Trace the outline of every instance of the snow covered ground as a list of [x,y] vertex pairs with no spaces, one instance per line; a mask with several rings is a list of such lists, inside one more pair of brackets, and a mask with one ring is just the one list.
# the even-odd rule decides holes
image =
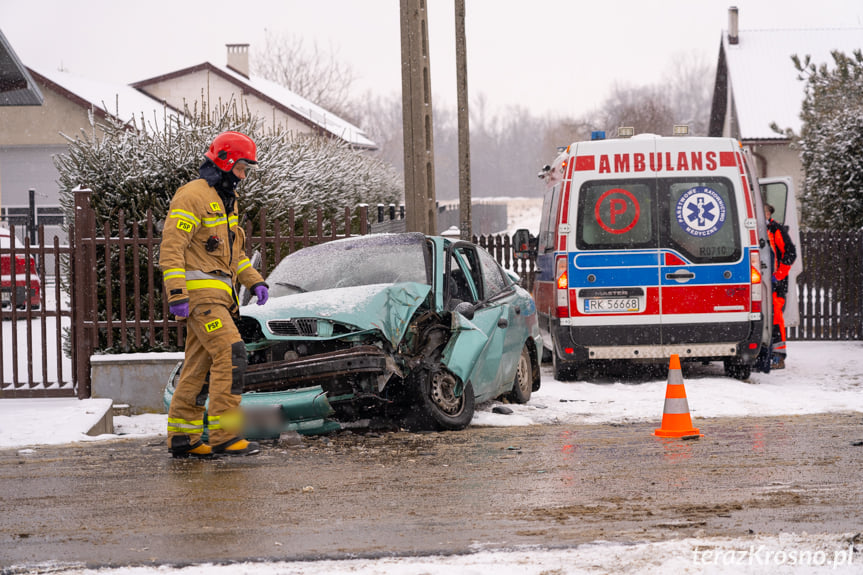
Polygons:
[[[808,342],[790,341],[788,368],[768,374],[755,373],[745,382],[724,377],[721,362],[707,366],[683,364],[683,374],[690,412],[697,427],[709,430],[709,422],[699,421],[706,418],[731,416],[748,417],[807,414],[831,412],[863,412],[863,342]],[[590,381],[562,382],[554,380],[549,365],[542,369],[542,387],[526,405],[507,405],[514,413],[507,415],[493,413],[492,409],[501,403],[491,402],[480,405],[472,422],[473,426],[499,426],[579,423],[596,424],[661,420],[667,381],[622,373],[617,375],[599,374]],[[26,448],[30,446],[99,441],[125,436],[156,437],[165,433],[166,414],[153,414],[114,417],[115,435],[87,436],[87,432],[111,404],[109,399],[5,399],[0,402],[0,448]]]
[[[181,574],[309,574],[396,575],[479,574],[494,571],[497,575],[559,573],[720,573],[863,573],[863,552],[854,552],[849,541],[853,533],[796,534],[742,539],[705,538],[677,539],[663,542],[622,545],[599,541],[568,549],[511,549],[445,557],[410,557],[336,561],[194,566],[173,569],[166,567],[123,567],[94,570],[79,568],[61,572],[71,575],[98,574],[130,575]],[[721,364],[683,367],[683,377],[693,424],[709,437],[711,417],[730,416],[751,417],[836,412],[863,412],[863,342],[789,342],[788,369],[767,374],[754,374],[745,382],[723,377]],[[512,415],[491,413],[496,402],[479,405],[472,426],[491,426],[584,423],[599,425],[627,421],[661,421],[667,380],[621,375],[601,375],[591,381],[557,382],[548,367],[544,367],[542,386],[527,405],[510,405]],[[97,442],[122,437],[163,437],[167,416],[160,414],[114,417],[116,434],[90,437],[85,434],[104,410],[106,400],[44,399],[5,399],[0,402],[0,448],[14,448],[25,454],[44,445],[81,441]]]

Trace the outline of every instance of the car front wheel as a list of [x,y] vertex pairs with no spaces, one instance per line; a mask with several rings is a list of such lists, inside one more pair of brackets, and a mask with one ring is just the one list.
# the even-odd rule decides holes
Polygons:
[[434,425],[437,429],[452,430],[461,430],[468,426],[474,415],[475,403],[475,396],[470,382],[464,385],[459,395],[457,392],[459,381],[457,377],[445,369],[439,369],[432,373],[424,373],[420,383],[420,409]]

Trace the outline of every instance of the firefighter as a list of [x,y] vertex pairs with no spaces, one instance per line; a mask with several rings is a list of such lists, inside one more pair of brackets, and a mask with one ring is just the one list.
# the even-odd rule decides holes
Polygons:
[[[229,131],[215,137],[199,170],[200,177],[179,188],[172,199],[163,228],[159,261],[171,313],[178,318],[186,318],[187,333],[184,364],[169,408],[168,419],[168,448],[174,457],[210,458],[217,454],[234,455],[252,455],[260,452],[260,444],[241,438],[242,417],[239,408],[247,360],[245,347],[234,321],[238,314],[237,281],[256,294],[258,306],[268,300],[268,286],[245,255],[245,235],[238,223],[237,186],[257,163],[255,142],[245,134]],[[205,403],[209,394],[207,427],[210,445],[203,442]]]
[[772,216],[775,210],[772,205],[765,203],[765,214],[768,224],[768,238],[773,252],[772,263],[772,278],[773,292],[772,296],[773,314],[773,327],[771,349],[772,360],[771,369],[784,369],[787,355],[786,334],[784,311],[788,287],[788,277],[791,266],[796,259],[796,249],[787,231],[786,227],[775,221]]

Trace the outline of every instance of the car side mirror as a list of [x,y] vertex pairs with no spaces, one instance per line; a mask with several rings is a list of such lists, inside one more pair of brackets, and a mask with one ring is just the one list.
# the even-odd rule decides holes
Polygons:
[[515,257],[517,259],[528,259],[536,256],[538,242],[536,237],[533,237],[527,229],[518,229],[513,236],[513,245]]
[[473,320],[475,310],[474,306],[469,302],[461,302],[456,306],[454,311],[469,320]]
[[505,274],[509,279],[512,284],[522,285],[522,280],[521,276],[512,270],[508,269],[504,269]]

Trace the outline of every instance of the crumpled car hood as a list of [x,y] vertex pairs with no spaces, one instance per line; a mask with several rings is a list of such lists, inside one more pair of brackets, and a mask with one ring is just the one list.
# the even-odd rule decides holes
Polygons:
[[361,330],[378,329],[394,347],[398,346],[405,334],[412,316],[427,297],[432,286],[412,282],[393,284],[378,284],[340,288],[288,295],[272,298],[264,306],[250,305],[241,308],[240,315],[257,319],[267,334],[266,321],[275,319],[314,318],[326,319],[355,326]]

